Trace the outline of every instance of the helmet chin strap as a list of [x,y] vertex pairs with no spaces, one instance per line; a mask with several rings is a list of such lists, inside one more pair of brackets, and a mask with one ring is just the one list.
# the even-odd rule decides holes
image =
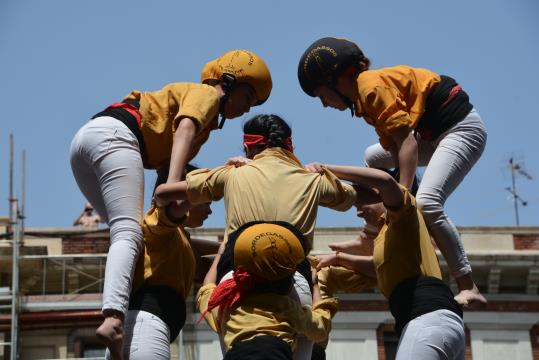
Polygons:
[[333,90],[341,99],[347,106],[350,110],[351,112],[351,116],[354,117],[355,108],[355,104],[347,97],[339,91],[337,90],[335,86],[333,86]]
[[224,114],[225,106],[231,91],[236,79],[232,74],[224,73],[221,78],[221,86],[224,92],[224,95],[221,100],[219,111],[220,116],[221,116],[218,127],[220,129],[222,129],[226,120],[226,118]]

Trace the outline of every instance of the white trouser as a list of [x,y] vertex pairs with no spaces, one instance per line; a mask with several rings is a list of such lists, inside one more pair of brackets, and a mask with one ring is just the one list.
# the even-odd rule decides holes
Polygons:
[[143,235],[141,225],[143,210],[144,171],[137,139],[131,131],[120,121],[110,117],[100,117],[90,121],[79,130],[72,141],[70,152],[71,165],[75,179],[83,194],[110,226],[110,246],[107,258],[105,273],[102,310],[113,309],[123,313],[127,312],[129,297],[135,265],[143,244]]
[[[148,312],[140,310],[129,310],[126,315],[124,325],[123,352],[124,356],[124,360],[170,360],[171,356],[170,351],[170,335],[168,327],[160,318]],[[110,354],[107,348],[106,359],[110,359]]]
[[[418,148],[418,166],[427,166],[420,183],[416,198],[418,207],[421,211],[431,234],[447,262],[453,276],[458,277],[471,272],[471,267],[467,258],[458,230],[444,212],[444,203],[449,196],[458,186],[480,157],[486,144],[487,134],[479,114],[473,109],[463,120],[444,133],[434,142],[425,141],[417,136]],[[365,157],[367,166],[372,167],[391,168],[395,166],[391,153],[383,149],[379,143],[366,148]]]
[[464,324],[461,318],[453,312],[448,310],[442,309],[422,315],[410,321],[405,327],[399,341],[396,357],[396,360],[463,360],[465,353],[465,335]]
[[[294,286],[289,296],[303,305],[312,305],[312,293],[307,281],[303,275],[296,271],[294,274]],[[293,354],[293,360],[311,360],[313,343],[303,335],[298,335],[296,339],[296,347]],[[232,278],[234,272],[230,271],[222,277],[221,282]],[[223,340],[220,338],[222,353],[225,354]]]

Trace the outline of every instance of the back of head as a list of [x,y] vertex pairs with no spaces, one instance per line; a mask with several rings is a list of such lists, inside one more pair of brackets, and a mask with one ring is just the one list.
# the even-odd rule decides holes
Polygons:
[[255,92],[257,99],[256,106],[264,103],[269,97],[272,87],[272,80],[270,72],[266,64],[260,57],[253,53],[246,50],[233,50],[226,53],[220,57],[209,62],[204,66],[201,76],[201,82],[207,82],[212,80],[219,81],[224,80],[227,76],[235,83],[244,83],[250,85]]
[[241,268],[258,277],[270,281],[275,281],[287,278],[295,272],[297,267],[305,258],[304,250],[299,237],[292,231],[286,227],[275,223],[259,223],[248,227],[240,233],[235,241],[234,248],[234,265],[235,269]]
[[298,78],[303,91],[309,95],[314,97],[314,90],[319,86],[326,86],[334,88],[338,77],[344,72],[349,70],[362,71],[367,69],[370,65],[370,60],[366,58],[360,48],[354,43],[348,40],[331,37],[325,37],[316,41],[308,47],[301,57],[298,66]]
[[291,129],[287,123],[279,116],[271,114],[265,114],[263,115],[257,115],[250,119],[245,123],[243,128],[244,134],[255,135],[260,135],[267,139],[267,147],[279,147],[289,149],[290,145],[289,140],[292,133]]

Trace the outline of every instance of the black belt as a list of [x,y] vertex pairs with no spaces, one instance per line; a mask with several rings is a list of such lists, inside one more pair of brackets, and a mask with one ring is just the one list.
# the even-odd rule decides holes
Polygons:
[[168,326],[170,333],[170,343],[174,341],[185,324],[186,316],[186,305],[184,297],[173,289],[166,286],[160,286],[144,285],[130,295],[129,310],[141,310],[146,311],[160,318]]
[[454,299],[454,295],[446,284],[441,280],[437,278],[428,276],[417,276],[405,280],[398,284],[392,292],[389,298],[389,304],[390,310],[395,319],[395,330],[399,337],[408,322],[424,314],[443,309],[450,310],[462,318],[463,314],[461,307]]
[[241,341],[234,344],[225,355],[224,360],[240,359],[245,360],[292,360],[292,351],[290,345],[280,338],[275,336],[265,335],[255,336],[252,340]]
[[[91,119],[104,116],[112,117],[120,121],[125,124],[137,139],[139,145],[139,149],[141,154],[144,160],[145,146],[141,129],[140,128],[135,117],[124,109],[120,108],[109,107],[93,116]],[[131,105],[137,108],[140,108],[140,104],[138,100],[128,99],[121,102]]]
[[429,141],[436,140],[440,135],[465,118],[474,107],[469,101],[469,97],[466,92],[459,87],[456,94],[451,94],[452,90],[458,86],[457,82],[450,77],[441,75],[441,80],[430,92],[426,100],[425,110],[418,123],[415,129],[421,135],[422,139]]

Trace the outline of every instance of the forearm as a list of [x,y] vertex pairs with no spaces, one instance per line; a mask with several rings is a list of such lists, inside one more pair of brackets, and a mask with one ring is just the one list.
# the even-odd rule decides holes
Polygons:
[[412,133],[404,139],[404,140],[400,145],[398,152],[398,160],[400,175],[399,183],[404,186],[408,189],[411,189],[413,183],[417,168],[418,162],[418,145],[416,140]]
[[180,201],[179,203],[173,202],[166,207],[166,214],[169,219],[174,222],[179,223],[186,215],[192,206],[190,202],[187,200],[183,200],[185,201]]
[[188,157],[191,151],[196,133],[196,126],[192,120],[188,118],[182,118],[174,135],[173,145],[171,154],[169,174],[168,176],[167,183],[177,182],[183,179],[183,172],[188,161]]
[[347,166],[325,164],[324,166],[338,177],[343,180],[347,180],[366,187],[373,187],[378,188],[384,185],[385,182],[387,182],[390,176],[387,174],[379,170],[365,167]]
[[336,256],[336,265],[342,266],[349,269],[362,274],[369,277],[376,278],[376,273],[373,261],[372,256],[364,256],[354,255],[342,253],[338,253]]
[[167,205],[173,201],[178,200],[187,200],[187,181],[182,181],[180,182],[163,184],[158,186],[155,192],[154,197],[159,207]]
[[313,304],[315,304],[318,302],[322,301],[322,298],[320,290],[318,283],[316,283],[313,285],[312,296],[313,300]]
[[223,241],[220,246],[211,266],[206,275],[204,279],[203,284],[204,285],[211,283],[216,283],[217,279],[217,268],[222,254],[225,248],[225,242]]

